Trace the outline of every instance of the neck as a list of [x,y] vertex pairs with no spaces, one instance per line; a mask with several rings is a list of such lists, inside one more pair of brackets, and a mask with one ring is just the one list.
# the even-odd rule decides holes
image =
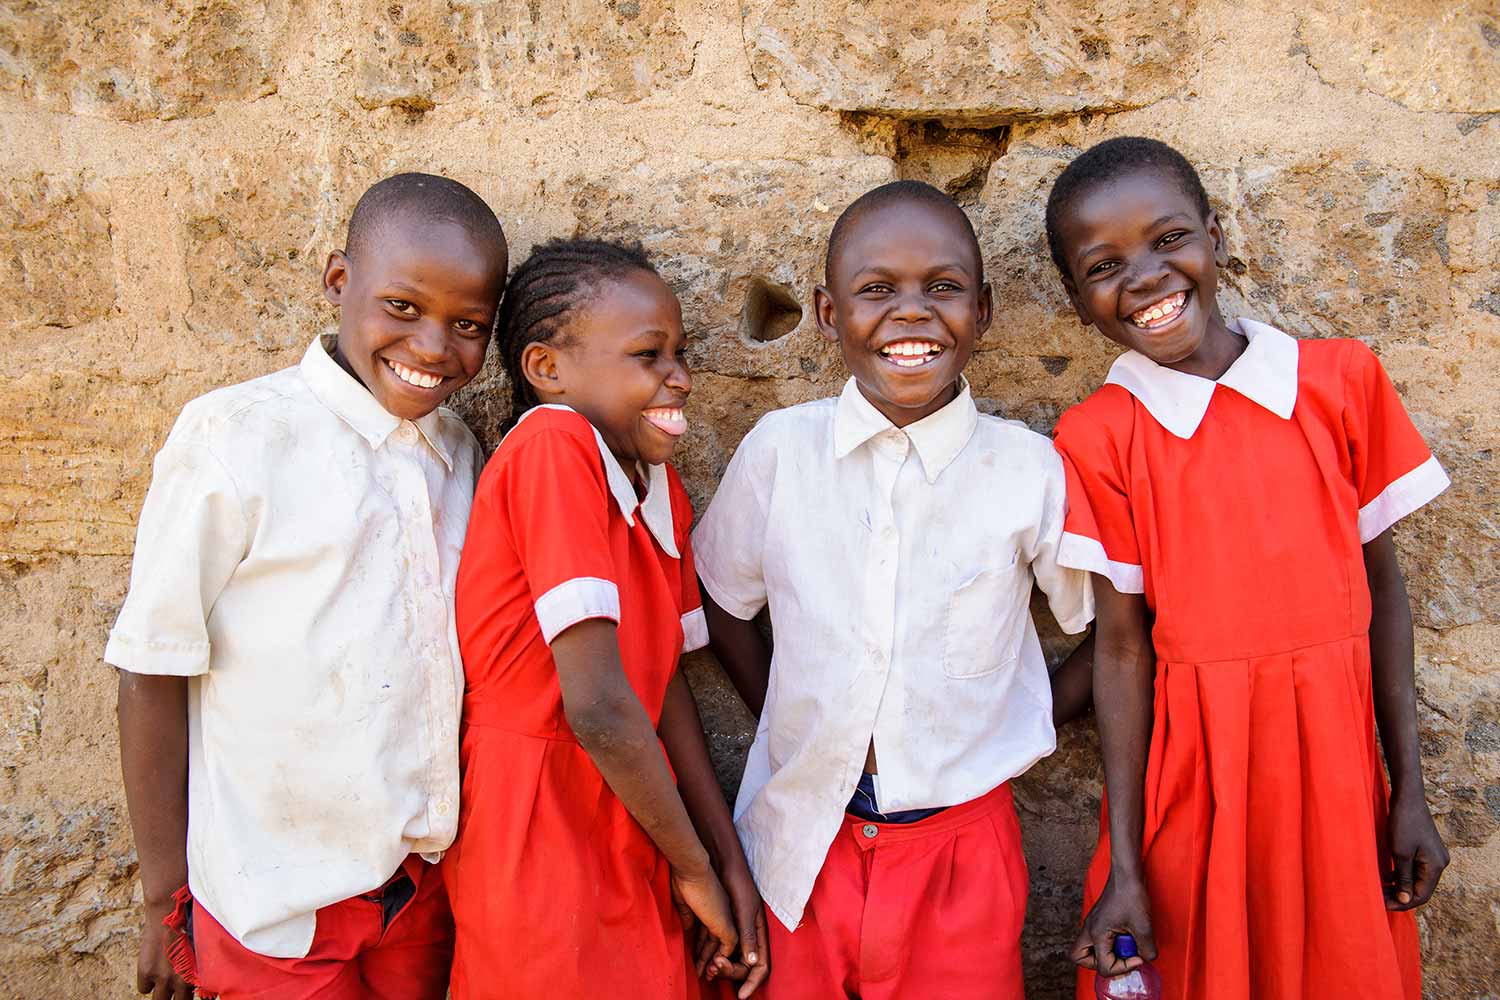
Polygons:
[[1203,338],[1195,351],[1184,359],[1163,366],[1177,371],[1215,381],[1221,378],[1246,349],[1248,342],[1245,338],[1229,330],[1216,306],[1211,316]]
[[861,383],[856,383],[862,396],[897,428],[903,428],[921,420],[937,412],[957,398],[961,380],[956,380],[926,404],[917,408],[909,408],[899,407],[885,400],[873,397]]

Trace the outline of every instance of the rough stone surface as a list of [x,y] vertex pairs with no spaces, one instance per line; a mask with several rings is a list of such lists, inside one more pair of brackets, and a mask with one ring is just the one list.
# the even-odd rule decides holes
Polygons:
[[[950,189],[973,215],[994,286],[997,318],[968,371],[982,406],[1042,430],[1101,381],[1115,351],[1073,319],[1047,259],[1040,217],[1045,188],[1075,152],[1113,134],[1149,134],[1171,141],[1200,166],[1231,246],[1222,303],[1306,337],[1360,336],[1378,352],[1456,485],[1396,532],[1416,616],[1421,735],[1431,800],[1455,861],[1422,921],[1429,998],[1495,1000],[1500,994],[1500,544],[1494,451],[1500,442],[1500,16],[1494,0],[1338,3],[1333,0],[972,0],[936,2],[465,0],[328,4],[0,0],[0,276],[0,338],[10,368],[0,396],[0,979],[15,996],[130,997],[138,890],[118,768],[111,674],[98,660],[125,589],[134,525],[154,454],[182,403],[210,388],[289,365],[334,315],[316,291],[319,272],[357,196],[372,180],[404,168],[444,172],[473,186],[501,212],[516,260],[545,237],[581,232],[643,239],[683,300],[696,376],[691,429],[678,460],[696,504],[705,504],[736,443],[765,410],[837,392],[845,370],[809,314],[828,228],[852,196],[892,177],[918,177]],[[1034,885],[1024,946],[1032,1000],[1069,996],[1066,958],[1100,799],[1098,743],[1087,721],[1063,733],[1059,752],[1016,783]],[[734,788],[752,721],[707,654],[688,660],[720,779]],[[484,440],[494,444],[507,397],[492,364],[455,402]],[[1068,649],[1038,605],[1049,656]]]

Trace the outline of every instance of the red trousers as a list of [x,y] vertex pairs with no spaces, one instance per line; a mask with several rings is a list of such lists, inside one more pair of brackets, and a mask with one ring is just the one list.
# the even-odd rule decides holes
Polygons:
[[802,923],[793,933],[767,912],[772,972],[762,991],[767,1000],[911,1000],[1020,1000],[1024,997],[1020,949],[1029,879],[1010,788],[1007,783],[979,798],[911,824],[875,824],[847,813],[815,883]]
[[[316,914],[316,932],[306,957],[285,959],[262,956],[240,945],[200,904],[193,909],[193,944],[204,995],[216,994],[223,1000],[441,1000],[447,995],[454,936],[452,917],[440,871],[413,855],[406,859],[399,874],[379,890],[320,908]],[[395,912],[386,894],[409,889],[397,884],[403,872],[411,881],[416,893]]]

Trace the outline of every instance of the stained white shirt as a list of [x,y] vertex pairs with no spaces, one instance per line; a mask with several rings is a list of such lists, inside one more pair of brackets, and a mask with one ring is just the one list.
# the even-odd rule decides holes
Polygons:
[[464,678],[452,613],[455,578],[482,452],[458,416],[442,408],[413,423],[388,413],[314,341],[298,366],[201,396],[185,407],[158,455],[139,523],[129,593],[105,649],[104,660],[128,672],[189,676],[189,865],[191,892],[236,939],[255,952],[276,957],[303,957],[312,941],[317,908],[378,888],[412,851],[435,857],[453,840],[458,813],[458,726]]
[[1023,772],[1055,748],[1048,672],[1028,607],[1034,581],[1040,584],[1063,630],[1081,632],[1093,616],[1088,575],[1056,564],[1065,515],[1065,473],[1049,439],[1022,426],[978,413],[966,383],[956,400],[924,419],[898,430],[865,399],[851,378],[841,396],[768,413],[742,441],[693,539],[699,577],[720,608],[746,620],[768,605],[775,641],[768,692],[735,806],[735,823],[764,900],[784,925],[795,929],[873,742],[879,765],[879,802],[884,811],[953,806],[976,798]]

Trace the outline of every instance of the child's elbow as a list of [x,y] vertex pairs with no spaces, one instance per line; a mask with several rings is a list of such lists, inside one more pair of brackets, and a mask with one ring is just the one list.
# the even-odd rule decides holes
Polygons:
[[591,755],[612,752],[621,746],[629,729],[629,708],[622,698],[606,697],[593,698],[581,704],[569,704],[564,701],[564,713],[570,728],[583,749]]

